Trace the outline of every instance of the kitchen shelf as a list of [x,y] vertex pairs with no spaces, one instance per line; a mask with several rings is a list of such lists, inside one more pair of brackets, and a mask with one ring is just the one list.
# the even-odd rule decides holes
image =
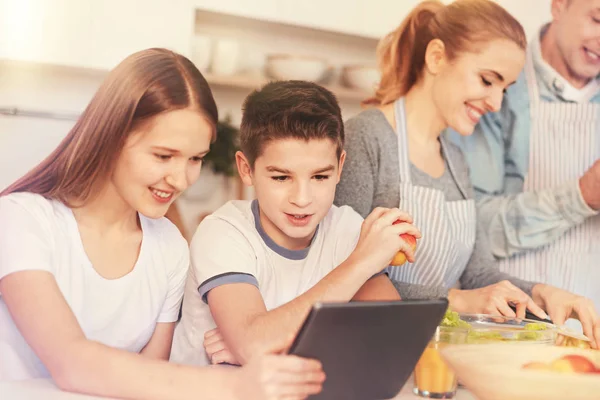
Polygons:
[[27,71],[42,74],[49,74],[70,75],[75,78],[83,78],[96,79],[100,81],[108,75],[109,69],[92,68],[84,66],[59,64],[55,63],[40,62],[31,60],[17,60],[2,58],[0,58],[0,70],[2,70],[2,78],[9,78],[10,71]]
[[[19,61],[0,59],[0,69],[6,68],[5,73],[6,78],[10,77],[8,71],[12,68],[26,69],[32,71],[38,71],[41,73],[50,73],[68,74],[74,77],[82,77],[99,80],[98,82],[105,78],[109,71],[100,69],[94,69],[82,67],[60,65],[27,61]],[[252,90],[258,89],[273,79],[256,74],[246,74],[242,73],[233,75],[216,75],[205,71],[204,76],[212,88],[219,87],[240,90],[248,92]],[[365,91],[349,88],[335,84],[323,84],[321,85],[334,93],[339,100],[354,101],[359,102],[373,94]]]
[[[245,74],[240,74],[224,76],[222,75],[216,75],[209,73],[204,73],[204,75],[211,87],[222,87],[247,91],[258,89],[267,83],[273,79],[271,79],[259,75]],[[320,85],[334,93],[339,100],[354,101],[359,102],[374,94],[365,91],[349,88],[340,85],[322,84]]]
[[[215,93],[223,105],[227,103],[229,110],[234,110],[240,106],[243,101],[243,96],[249,91],[259,88],[270,81],[265,72],[269,55],[284,54],[294,56],[315,58],[324,60],[330,69],[325,80],[320,84],[335,94],[347,118],[360,111],[360,102],[372,95],[373,91],[346,87],[341,78],[342,71],[345,66],[366,65],[375,66],[378,39],[349,33],[293,24],[283,18],[279,22],[250,15],[243,16],[230,13],[204,9],[196,7],[194,35],[202,38],[198,46],[205,46],[203,51],[198,51],[198,65],[206,64],[207,53],[212,61],[214,46],[222,39],[237,43],[239,49],[236,58],[234,75],[223,75],[216,71],[204,74],[214,91],[223,93]],[[194,50],[189,59],[196,62]],[[211,46],[208,52],[206,46]]]
[[207,26],[211,29],[215,27],[228,27],[225,29],[233,29],[246,34],[258,31],[268,32],[275,37],[279,36],[290,37],[313,38],[323,42],[334,42],[347,47],[361,47],[374,48],[380,39],[380,37],[375,37],[353,33],[332,30],[286,22],[248,16],[237,15],[229,13],[203,9],[199,7],[196,10],[195,24],[199,27]]

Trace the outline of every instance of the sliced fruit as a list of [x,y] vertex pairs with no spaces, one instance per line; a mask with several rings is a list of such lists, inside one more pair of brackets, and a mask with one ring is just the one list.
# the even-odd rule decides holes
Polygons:
[[596,367],[594,363],[587,358],[583,356],[579,355],[568,355],[560,358],[559,361],[565,361],[569,363],[571,368],[574,372],[587,373],[595,371]]
[[524,365],[523,364],[523,369],[536,370],[543,370],[547,371],[551,370],[551,369],[550,365],[545,363],[539,362],[531,362]]

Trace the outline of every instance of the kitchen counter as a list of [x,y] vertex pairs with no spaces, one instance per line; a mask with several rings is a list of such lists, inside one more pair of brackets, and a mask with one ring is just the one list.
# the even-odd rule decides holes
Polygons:
[[[51,380],[39,379],[33,380],[14,382],[0,382],[0,391],[2,400],[37,400],[41,399],[48,400],[79,400],[108,399],[99,397],[63,392],[56,387]],[[392,400],[412,400],[423,399],[412,394],[412,382],[409,381],[399,395]],[[459,389],[455,400],[476,400],[474,396],[464,389]]]

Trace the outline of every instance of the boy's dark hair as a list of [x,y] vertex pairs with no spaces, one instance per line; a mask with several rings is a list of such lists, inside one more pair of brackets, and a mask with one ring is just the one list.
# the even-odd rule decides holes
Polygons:
[[314,83],[302,81],[279,81],[269,83],[259,90],[253,92],[246,99],[243,106],[243,116],[240,129],[240,147],[253,169],[256,160],[262,153],[266,144],[273,140],[293,138],[308,141],[312,139],[331,139],[336,146],[338,159],[340,158],[344,144],[344,127],[340,109],[336,97],[329,91]]

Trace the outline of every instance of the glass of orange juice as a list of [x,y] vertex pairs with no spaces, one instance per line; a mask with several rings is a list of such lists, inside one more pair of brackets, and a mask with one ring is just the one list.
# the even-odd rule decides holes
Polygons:
[[454,398],[457,388],[457,379],[453,371],[446,363],[441,356],[440,349],[450,345],[467,343],[468,329],[455,327],[447,327],[439,326],[418,362],[414,371],[414,393],[421,397],[440,399],[450,399]]

